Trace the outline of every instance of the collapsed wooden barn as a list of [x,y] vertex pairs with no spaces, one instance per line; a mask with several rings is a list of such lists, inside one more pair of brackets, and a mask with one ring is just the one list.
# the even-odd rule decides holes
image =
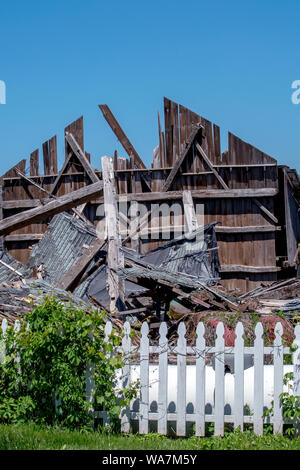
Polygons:
[[[164,103],[164,131],[158,115],[158,145],[154,151],[151,168],[147,168],[107,105],[99,105],[102,113],[124,148],[129,158],[119,158],[115,150],[113,161],[117,198],[124,201],[126,196],[126,208],[134,202],[141,203],[146,208],[143,226],[138,233],[140,237],[129,237],[125,245],[146,254],[166,241],[165,232],[172,237],[185,226],[184,210],[175,213],[172,209],[175,204],[183,207],[183,192],[189,189],[195,206],[204,207],[204,213],[197,214],[199,224],[217,222],[216,229],[220,264],[221,283],[229,290],[238,289],[241,293],[257,287],[262,283],[294,275],[293,258],[300,233],[297,193],[299,189],[299,181],[296,171],[284,165],[278,165],[276,160],[230,133],[228,135],[228,151],[221,152],[219,127],[194,112],[165,98]],[[33,246],[43,238],[52,215],[71,208],[84,221],[97,225],[104,218],[102,172],[92,167],[89,153],[85,151],[84,142],[83,121],[82,117],[65,128],[65,162],[58,172],[56,135],[42,145],[44,168],[39,172],[39,148],[30,154],[29,173],[24,159],[1,177],[1,216],[0,229],[2,247],[17,260],[26,264]],[[128,212],[120,217],[121,231],[128,233]],[[160,204],[166,204],[171,210],[166,213],[152,208]],[[63,202],[57,200],[62,196],[66,196]]]

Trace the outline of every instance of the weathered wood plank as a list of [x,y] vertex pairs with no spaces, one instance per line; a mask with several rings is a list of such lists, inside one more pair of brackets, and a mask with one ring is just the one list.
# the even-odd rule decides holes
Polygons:
[[104,117],[118,139],[127,153],[129,157],[133,154],[135,162],[138,168],[146,168],[142,160],[128,138],[118,122],[108,106],[105,104],[99,106],[100,110],[101,110]]
[[274,232],[280,229],[280,227],[277,227],[273,225],[255,226],[224,226],[216,225],[215,229],[216,233],[230,233],[228,234],[235,233],[249,233],[270,232]]
[[72,150],[83,167],[93,184],[100,180],[99,179],[99,178],[90,164],[85,154],[82,150],[74,137],[71,133],[66,132],[66,139],[70,146]]
[[185,148],[182,151],[176,161],[170,173],[167,178],[166,182],[163,186],[162,191],[164,192],[168,191],[172,184],[177,174],[179,169],[183,163],[192,146],[194,142],[197,137],[202,135],[202,126],[200,125],[195,125],[197,126],[193,126],[192,130],[188,139],[187,139]]
[[26,159],[22,159],[22,160],[0,177],[0,184],[3,184],[3,181],[6,179],[10,180],[10,177],[15,178],[17,175],[16,171],[14,170],[18,169],[23,172],[25,172],[26,164]]
[[[33,181],[20,171],[17,169],[15,170],[25,181],[34,186],[42,192],[47,194],[51,198],[48,200],[39,200],[39,204],[37,204],[38,206],[42,202],[43,204],[49,202],[49,200],[53,199],[57,199],[57,196],[55,196],[50,192],[44,188]],[[73,208],[72,209],[76,217],[81,219],[82,220],[86,223],[93,226],[92,222],[85,217],[82,213],[86,203],[80,205],[79,209]]]
[[44,235],[41,233],[30,233],[26,234],[22,234],[8,235],[5,237],[5,241],[8,242],[16,242],[33,241],[40,240],[42,239]]
[[[79,118],[70,124],[64,129],[64,133],[71,133],[74,137],[83,152],[84,150],[84,144],[83,123],[83,116],[80,116]],[[67,141],[65,139],[65,159],[69,158],[68,157],[69,150],[68,145],[69,145]]]
[[102,175],[103,179],[104,197],[104,209],[106,221],[106,232],[108,236],[107,265],[108,271],[107,275],[110,299],[110,311],[118,313],[120,311],[125,310],[125,306],[124,302],[125,298],[125,284],[124,280],[120,279],[115,270],[120,267],[124,267],[124,256],[121,250],[121,242],[118,211],[115,187],[113,164],[113,160],[108,157],[101,157],[103,171]]
[[[271,197],[275,196],[278,192],[278,190],[274,188],[257,188],[252,189],[250,188],[248,189],[231,189],[227,190],[221,189],[217,190],[213,189],[207,190],[190,190],[193,198],[202,199],[206,199],[217,198],[221,199],[236,198],[244,198],[267,197]],[[126,199],[128,202],[132,200],[143,201],[156,201],[163,200],[182,199],[182,191],[169,191],[165,192],[140,193],[138,192],[133,194],[119,195],[119,201],[123,197],[125,202]]]
[[184,212],[186,223],[188,230],[188,232],[192,232],[194,231],[198,228],[198,224],[196,215],[192,196],[190,191],[186,190],[184,191],[183,192],[183,200]]
[[[272,188],[267,188],[265,189],[254,189],[242,190],[238,189],[226,191],[224,190],[190,190],[193,198],[202,199],[208,199],[215,198],[220,199],[224,198],[228,199],[260,197],[272,197],[276,195],[278,191]],[[182,191],[169,191],[165,193],[158,192],[146,193],[129,193],[125,195],[116,195],[118,201],[126,201],[130,202],[134,200],[141,202],[147,202],[165,200],[182,199]],[[40,199],[22,199],[18,200],[13,200],[0,202],[0,206],[5,209],[22,208],[26,208],[35,207],[40,204]],[[103,197],[99,198],[95,198],[90,201],[93,204],[103,204]],[[227,227],[217,225],[216,230],[220,229],[226,231]],[[49,198],[46,198],[41,201],[45,203],[49,202]],[[248,231],[245,226],[245,231]],[[270,227],[274,227],[271,224]],[[265,226],[259,226],[260,228]],[[238,229],[241,227],[235,227]],[[269,231],[264,229],[263,231]]]
[[275,266],[258,266],[238,265],[221,265],[220,270],[220,272],[244,272],[255,273],[272,272],[276,272],[281,269]]
[[277,224],[278,223],[278,219],[261,203],[262,202],[256,199],[253,199],[253,201],[260,209],[263,212],[274,222]]
[[84,252],[81,256],[72,266],[69,270],[60,280],[57,285],[57,287],[68,291],[72,285],[80,276],[85,270],[94,257],[100,250],[104,246],[105,240],[96,239],[94,243],[84,250]]
[[196,143],[196,147],[203,159],[210,169],[214,174],[220,183],[224,190],[229,190],[229,188],[221,176],[220,176],[211,162],[198,142]]
[[30,175],[33,176],[38,176],[39,172],[39,149],[37,149],[31,153],[30,156]]
[[0,223],[0,235],[9,233],[17,229],[33,223],[41,221],[60,212],[73,208],[85,202],[89,201],[98,194],[100,194],[103,188],[103,182],[99,180],[99,182],[85,187],[81,189],[60,197],[48,203],[4,219]]
[[51,194],[54,194],[59,182],[61,181],[62,177],[62,176],[65,172],[67,168],[70,163],[72,156],[72,154],[71,151],[65,160],[62,167],[57,176],[51,188]]
[[56,135],[49,140],[43,143],[43,152],[44,170],[44,174],[49,175],[56,174],[57,172],[57,142]]

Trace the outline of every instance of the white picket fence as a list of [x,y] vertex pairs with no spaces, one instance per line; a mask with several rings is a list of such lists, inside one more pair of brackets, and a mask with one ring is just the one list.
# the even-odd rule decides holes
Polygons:
[[[133,425],[138,423],[138,433],[143,434],[149,433],[149,425],[157,421],[157,432],[166,435],[171,425],[177,436],[186,436],[187,424],[193,424],[196,436],[205,436],[205,423],[214,423],[214,435],[224,435],[224,423],[232,423],[234,427],[243,429],[244,423],[252,423],[254,434],[262,435],[264,422],[273,424],[273,433],[282,433],[284,421],[280,404],[280,395],[284,390],[283,377],[287,366],[293,373],[293,395],[300,396],[300,323],[294,329],[295,339],[293,344],[299,347],[293,353],[293,365],[283,366],[284,354],[291,354],[290,348],[283,345],[282,340],[283,329],[280,322],[275,325],[275,338],[273,346],[264,346],[262,323],[258,323],[255,328],[255,341],[253,347],[245,347],[243,337],[244,331],[242,323],[238,323],[235,330],[236,337],[234,347],[225,347],[223,322],[219,323],[216,330],[216,340],[214,348],[205,345],[205,325],[201,322],[197,325],[195,346],[187,346],[185,323],[179,323],[177,345],[170,345],[167,338],[167,324],[162,322],[159,331],[160,335],[158,346],[151,346],[148,338],[149,326],[145,321],[141,329],[140,344],[138,348],[132,345],[130,336],[131,328],[129,322],[125,322],[123,330],[122,346],[119,350],[124,354],[124,367],[118,377],[120,387],[126,388],[133,379],[140,378],[140,396],[121,412],[121,432],[129,433]],[[266,401],[274,400],[274,414],[270,417],[264,417],[263,413],[266,402],[265,388],[272,389],[272,397],[268,396]],[[225,373],[225,357],[228,353],[234,356],[234,374]],[[91,368],[87,373],[87,399],[91,401],[92,407],[93,385],[91,378]],[[244,369],[244,355],[253,355],[254,366],[248,370]],[[109,422],[108,414],[104,411],[95,413],[95,417],[102,418],[104,424]],[[265,354],[273,356],[273,366],[264,366]],[[108,321],[104,330],[107,342],[112,329],[112,324]],[[225,412],[230,389],[233,395],[231,399],[230,414]],[[252,405],[249,413],[245,411],[248,396],[252,396]],[[214,357],[214,369],[206,363],[207,355]],[[177,365],[170,365],[169,354],[177,358]],[[2,320],[2,331],[6,332],[7,322]],[[4,353],[3,346],[0,341],[0,361]],[[150,357],[158,358],[153,365],[150,361]],[[211,413],[206,412],[208,403],[211,407]],[[17,320],[14,328],[19,329],[20,325]],[[157,407],[153,411],[153,403]]]

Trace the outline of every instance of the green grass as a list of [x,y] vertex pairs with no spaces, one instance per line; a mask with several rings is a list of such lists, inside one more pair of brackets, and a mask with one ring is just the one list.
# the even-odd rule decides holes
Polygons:
[[248,431],[242,433],[238,430],[227,434],[223,437],[208,437],[202,438],[194,437],[173,439],[157,434],[150,434],[146,436],[141,436],[134,434],[127,435],[103,434],[96,432],[86,432],[70,431],[58,428],[42,427],[32,424],[26,425],[0,425],[0,450],[140,450],[199,450],[203,449],[216,450],[278,450],[287,449],[300,450],[300,437],[292,439],[278,435],[274,436],[269,434],[259,437]]

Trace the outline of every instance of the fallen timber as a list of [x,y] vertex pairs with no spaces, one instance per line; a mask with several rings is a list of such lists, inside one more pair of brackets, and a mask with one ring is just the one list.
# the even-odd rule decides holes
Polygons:
[[38,222],[56,214],[67,210],[89,201],[103,190],[103,185],[102,181],[100,181],[91,185],[65,195],[58,198],[45,204],[29,210],[1,221],[0,224],[0,235],[4,235],[12,231],[33,223]]

